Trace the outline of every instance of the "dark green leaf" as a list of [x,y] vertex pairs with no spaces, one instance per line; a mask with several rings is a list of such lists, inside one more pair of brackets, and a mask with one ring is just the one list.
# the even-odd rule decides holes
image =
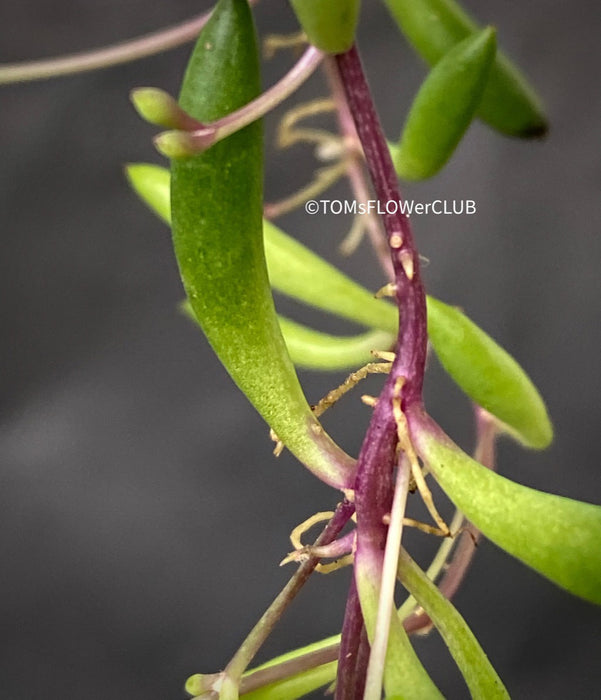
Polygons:
[[447,52],[431,71],[421,87],[413,102],[405,124],[399,144],[392,152],[395,168],[400,177],[413,180],[428,178],[438,172],[449,159],[471,122],[482,96],[495,54],[495,32],[488,28],[460,42]]
[[[498,51],[477,114],[495,129],[512,136],[533,137],[545,135],[548,125],[539,99],[515,65]],[[477,25],[454,0],[384,0],[396,22],[415,49],[430,65],[434,65],[456,44],[478,29]]]

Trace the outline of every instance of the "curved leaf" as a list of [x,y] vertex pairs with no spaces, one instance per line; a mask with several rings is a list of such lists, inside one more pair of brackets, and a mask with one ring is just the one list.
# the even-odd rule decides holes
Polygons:
[[412,559],[405,550],[401,549],[398,568],[400,580],[409,592],[426,612],[439,632],[464,677],[470,691],[471,697],[475,700],[486,700],[510,698],[501,680],[463,618],[456,609]]
[[502,422],[507,431],[526,446],[541,449],[549,445],[553,436],[553,430],[543,400],[534,385],[516,361],[489,336],[457,309],[429,296],[427,300],[429,338],[442,364],[450,375],[473,401],[487,410]]
[[[182,279],[193,310],[211,345],[233,379],[290,450],[321,479],[337,487],[346,486],[354,463],[324,432],[305,399],[281,334],[272,299],[263,249],[262,214],[262,185],[263,175],[262,130],[260,122],[254,122],[200,154],[173,160],[171,168],[171,203],[173,242]],[[200,35],[187,68],[180,96],[180,106],[192,117],[201,121],[213,121],[251,101],[260,91],[259,61],[252,15],[246,0],[220,0]]]
[[[372,360],[371,350],[389,350],[394,346],[395,336],[383,331],[371,331],[357,336],[336,336],[324,333],[295,322],[283,316],[278,316],[281,330],[292,361],[296,366],[308,369],[327,371],[332,370],[351,369],[365,364]],[[181,306],[182,311],[194,322],[199,323],[187,299]]]
[[359,14],[360,0],[310,0],[291,0],[291,4],[300,23],[310,42],[318,48],[328,53],[335,54],[345,52],[352,46]]
[[323,665],[312,668],[282,680],[278,681],[241,695],[240,698],[244,700],[295,700],[329,683],[335,678],[337,666],[337,660]]
[[438,482],[455,504],[482,533],[500,547],[565,589],[591,602],[601,604],[601,506],[586,503],[538,491],[516,483],[487,469],[462,452],[433,422],[421,413],[410,412],[408,416],[416,449]]
[[[391,615],[384,679],[386,698],[402,698],[406,700],[420,700],[441,699],[442,696],[421,663],[398,616]],[[355,578],[361,604],[361,608],[370,644],[374,638],[380,591],[378,577],[374,575],[374,565],[369,554],[365,558],[355,556]]]
[[170,184],[171,178],[169,170],[161,166],[147,163],[132,163],[125,166],[125,172],[130,185],[138,195],[153,212],[167,224],[171,224]]
[[376,328],[396,334],[398,325],[398,311],[394,306],[374,297],[373,293],[358,284],[308,248],[267,221],[264,224],[265,245],[270,281],[277,291],[305,303],[372,328]]
[[[281,293],[315,307],[361,324],[396,335],[398,324],[398,312],[393,305],[374,297],[373,293],[356,283],[332,265],[268,221],[263,222],[265,254],[270,281],[274,289]],[[145,203],[166,222],[170,224],[169,184],[170,178],[167,170],[158,166],[147,164],[130,164],[126,170],[130,184]]]
[[360,335],[344,337],[327,334],[307,327],[279,315],[280,326],[291,357],[295,365],[309,369],[326,370],[353,369],[363,365],[373,360],[370,350],[390,350],[394,345],[397,336],[381,331],[371,331]]
[[[516,66],[498,51],[477,114],[492,127],[508,135],[523,137],[539,137],[545,134],[548,128],[540,100]],[[478,24],[453,0],[384,0],[395,21],[416,50],[429,65],[434,65],[456,44],[478,29]]]
[[411,106],[398,146],[392,149],[394,165],[398,175],[406,179],[416,180],[430,177],[440,170],[450,157],[470,124],[481,99],[495,54],[496,46],[494,30],[487,28],[457,44],[444,55],[427,76]]

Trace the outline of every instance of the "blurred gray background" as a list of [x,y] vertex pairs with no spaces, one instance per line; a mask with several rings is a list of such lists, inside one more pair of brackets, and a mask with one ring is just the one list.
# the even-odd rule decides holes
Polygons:
[[[0,194],[3,218],[0,428],[0,694],[4,700],[34,698],[159,700],[183,697],[183,681],[191,672],[219,670],[292,571],[276,567],[288,547],[288,531],[313,512],[333,508],[337,495],[319,484],[286,453],[275,462],[265,426],[229,380],[198,331],[175,311],[182,293],[167,231],[129,192],[121,171],[125,161],[160,161],[149,142],[155,130],[137,119],[127,100],[133,86],[156,85],[176,93],[189,48],[184,49],[102,72],[0,89]],[[470,217],[425,216],[413,219],[430,292],[461,306],[519,359],[543,392],[556,427],[556,441],[546,453],[529,453],[503,442],[499,470],[519,482],[600,504],[599,397],[601,393],[598,265],[600,258],[601,18],[597,1],[467,2],[467,7],[498,27],[500,45],[523,66],[547,104],[552,130],[545,142],[520,143],[474,125],[446,171],[429,182],[404,188],[409,198],[475,199],[478,213]],[[563,592],[488,543],[483,543],[456,602],[515,698],[597,698],[601,675],[601,613]],[[103,2],[22,0],[0,4],[0,61],[14,61],[91,48],[174,24],[209,6],[192,0]],[[366,1],[359,43],[387,133],[394,137],[425,71],[377,2]],[[260,658],[338,631],[350,572],[310,580]],[[428,375],[427,406],[447,431],[468,449],[473,438],[469,405],[433,361]],[[268,156],[266,195],[269,201],[287,195],[307,181],[315,164],[309,148],[278,154],[273,147],[274,116],[266,121]],[[311,217],[299,211],[281,225],[332,259],[350,222],[342,217]],[[463,698],[468,692],[436,634],[417,642],[420,655],[447,697]],[[325,424],[348,451],[357,452],[369,414],[356,395],[334,409]],[[256,12],[260,31],[294,31],[295,24],[284,0],[263,0]],[[372,289],[384,283],[366,243],[343,268]],[[345,376],[302,373],[308,397],[314,402]],[[282,302],[285,312],[326,329],[327,318]],[[293,63],[285,54],[264,67],[267,86]],[[425,562],[434,545],[427,536],[411,533],[412,550]],[[324,93],[318,76],[302,90],[299,100]],[[331,329],[349,333],[353,327],[335,321]],[[331,196],[348,196],[341,184]]]

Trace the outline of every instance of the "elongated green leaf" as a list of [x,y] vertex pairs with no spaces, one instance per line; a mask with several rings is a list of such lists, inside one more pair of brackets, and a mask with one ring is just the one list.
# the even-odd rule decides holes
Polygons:
[[351,369],[359,367],[373,360],[370,350],[390,350],[394,345],[396,338],[393,334],[382,331],[372,331],[360,335],[345,337],[331,335],[317,331],[280,316],[279,320],[283,335],[291,357],[295,365],[309,369],[326,370]]
[[313,306],[372,328],[378,328],[395,334],[398,326],[398,313],[395,307],[388,303],[375,298],[373,294],[353,281],[336,268],[290,236],[286,234],[269,222],[264,221],[265,247],[271,283],[279,292]]
[[295,700],[331,682],[336,677],[337,661],[313,668],[277,682],[268,685],[240,696],[245,700]]
[[[548,129],[540,100],[516,66],[498,51],[477,114],[495,129],[512,136],[528,137],[544,135]],[[417,52],[431,65],[435,64],[457,43],[478,30],[478,26],[454,0],[384,0],[394,19]]]
[[414,443],[419,454],[450,498],[472,523],[497,545],[570,592],[594,603],[601,604],[601,506],[594,505],[542,492],[520,485],[485,468],[466,455],[430,421],[421,414],[409,414]]
[[161,166],[147,163],[132,163],[125,166],[125,173],[131,186],[146,205],[160,218],[169,225],[171,224],[170,183],[171,179],[169,170]]
[[[367,327],[379,329],[396,335],[398,324],[398,312],[394,306],[375,297],[372,293],[349,278],[332,265],[269,222],[264,220],[264,237],[265,253],[270,281],[273,288],[281,293],[315,307],[354,321]],[[131,164],[126,169],[130,183],[142,200],[165,221],[170,222],[169,187],[169,173],[162,167],[146,164]]]
[[[171,172],[171,210],[174,247],[183,282],[192,307],[211,345],[231,376],[288,448],[320,478],[337,487],[346,485],[353,461],[330,440],[314,417],[302,391],[282,337],[273,304],[264,255],[262,225],[262,185],[263,175],[262,130],[260,122],[254,122],[201,154],[172,160]],[[242,106],[257,96],[260,90],[259,63],[254,25],[247,0],[219,0],[211,18],[201,33],[188,65],[180,96],[180,105],[192,117],[201,121],[213,121]]]
[[[394,614],[390,621],[388,644],[384,674],[384,685],[387,698],[403,698],[403,700],[427,700],[442,699],[441,695],[417,656],[398,616]],[[373,575],[373,569],[370,565],[369,556],[363,562],[359,556],[355,559],[355,573],[360,602],[370,644],[374,638],[379,598],[379,583]]]
[[[372,360],[371,350],[389,350],[394,346],[395,336],[383,331],[372,331],[360,335],[347,337],[330,335],[307,327],[284,317],[278,316],[280,327],[292,361],[296,366],[311,369],[324,371],[356,368],[365,364]],[[182,310],[193,322],[197,323],[197,318],[187,300],[181,306]]]
[[[525,445],[541,449],[551,443],[553,430],[542,399],[529,378],[511,356],[457,309],[428,296],[428,329],[431,342],[443,365],[463,390],[476,402],[498,418],[508,432]],[[283,293],[317,307],[391,334],[397,333],[397,312],[393,306],[375,298],[371,294],[307,248],[266,221],[264,227],[267,264],[272,285]],[[130,183],[155,212],[169,214],[165,204],[169,190],[169,180],[164,171],[156,166],[135,165],[128,168]],[[313,341],[320,339],[325,342],[326,338],[314,336]],[[297,355],[294,360],[303,359]]]
[[482,97],[496,51],[495,32],[488,28],[456,44],[447,52],[435,66],[425,80],[411,106],[398,147],[392,150],[395,169],[401,178],[416,180],[430,177],[440,170],[450,157],[470,124]]
[[352,46],[359,14],[360,0],[310,0],[291,0],[291,4],[302,27],[310,42],[318,48],[328,53],[335,54],[347,51]]
[[462,389],[477,403],[499,419],[513,436],[526,446],[538,449],[546,448],[552,440],[553,430],[543,400],[531,381],[514,359],[483,331],[457,309],[429,296],[427,303],[429,336],[436,353],[446,370]]
[[399,576],[403,584],[426,612],[438,630],[466,681],[473,700],[486,700],[510,698],[501,680],[466,623],[454,606],[442,594],[439,590],[402,548],[399,560]]

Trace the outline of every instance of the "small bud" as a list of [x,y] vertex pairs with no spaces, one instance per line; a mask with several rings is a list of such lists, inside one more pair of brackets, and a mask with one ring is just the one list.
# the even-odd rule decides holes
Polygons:
[[198,129],[203,125],[183,111],[173,97],[159,88],[145,87],[132,90],[130,94],[130,98],[138,114],[145,120],[154,125],[166,128],[190,131]]
[[154,142],[155,146],[160,153],[166,157],[174,159],[193,156],[202,153],[214,143],[215,139],[215,130],[209,127],[205,127],[195,131],[184,131],[178,130],[163,132],[154,138]]
[[214,686],[221,676],[221,674],[194,674],[187,679],[185,683],[185,691],[190,695],[195,697],[203,694],[213,689]]

